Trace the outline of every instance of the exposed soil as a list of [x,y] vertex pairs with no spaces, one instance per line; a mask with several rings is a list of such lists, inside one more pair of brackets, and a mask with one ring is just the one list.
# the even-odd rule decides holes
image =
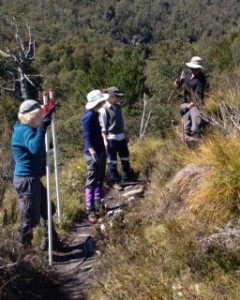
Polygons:
[[104,199],[107,207],[107,212],[108,214],[100,224],[90,225],[85,215],[83,214],[78,221],[73,224],[64,241],[69,244],[72,250],[67,253],[56,253],[53,258],[54,263],[53,266],[57,275],[59,286],[59,290],[57,298],[66,300],[73,299],[83,300],[89,298],[87,296],[91,289],[91,284],[94,279],[94,275],[100,253],[97,249],[98,245],[98,240],[103,238],[106,233],[104,229],[116,213],[130,202],[138,200],[143,194],[144,190],[144,183],[125,185],[123,191],[118,191],[111,189],[108,190]]

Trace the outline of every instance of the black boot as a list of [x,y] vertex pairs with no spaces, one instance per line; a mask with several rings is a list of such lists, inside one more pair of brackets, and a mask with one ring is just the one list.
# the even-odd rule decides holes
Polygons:
[[68,252],[69,250],[69,246],[65,243],[60,240],[56,231],[53,225],[52,229],[53,233],[53,250],[60,252]]
[[[68,245],[59,240],[58,235],[54,227],[54,225],[52,225],[52,231],[53,249],[54,251],[63,252],[68,252],[69,250],[69,249]],[[45,220],[42,221],[43,228],[42,233],[42,237],[40,246],[40,250],[45,251],[48,249],[48,230],[47,221]]]
[[32,246],[31,242],[33,238],[33,235],[32,228],[28,229],[20,229],[20,233],[18,243],[19,246],[23,248],[31,248]]
[[104,202],[104,200],[102,199],[97,199],[95,200],[95,204],[96,212],[97,216],[101,216],[99,217],[106,215],[106,208]]
[[48,234],[47,221],[45,220],[41,220],[42,230],[42,236],[41,240],[40,247],[39,247],[41,251],[46,251],[48,248]]

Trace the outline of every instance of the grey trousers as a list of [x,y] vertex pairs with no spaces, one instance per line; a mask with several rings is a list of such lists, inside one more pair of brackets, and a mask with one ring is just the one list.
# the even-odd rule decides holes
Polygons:
[[[13,183],[14,188],[18,194],[19,208],[21,215],[20,230],[23,234],[39,224],[40,218],[41,216],[45,220],[47,220],[47,192],[45,187],[42,183],[39,177],[22,177],[14,176]],[[53,202],[52,205],[52,214],[54,213],[55,209]]]
[[[200,131],[202,123],[202,120],[199,109],[195,106],[192,107],[192,108],[183,115],[184,131],[187,135],[197,133]],[[183,103],[180,108],[184,108],[188,106],[188,103]]]
[[104,179],[105,175],[106,163],[106,153],[104,152],[100,154],[98,154],[98,157],[97,161],[94,161],[92,157],[87,155],[85,155],[85,157],[87,165],[87,173],[85,187],[89,187],[94,188],[97,186],[102,186]]

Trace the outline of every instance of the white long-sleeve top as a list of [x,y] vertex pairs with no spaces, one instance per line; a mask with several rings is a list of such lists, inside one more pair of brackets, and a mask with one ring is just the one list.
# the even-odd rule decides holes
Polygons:
[[99,110],[99,120],[102,128],[102,132],[106,132],[107,134],[107,139],[111,139],[119,141],[124,139],[125,137],[126,125],[124,121],[123,115],[121,113],[121,116],[124,128],[124,132],[122,133],[116,134],[108,133],[107,126],[107,115],[106,111],[104,107],[108,107],[108,108],[112,107],[114,110],[114,105],[112,105],[108,102],[106,102],[104,106]]

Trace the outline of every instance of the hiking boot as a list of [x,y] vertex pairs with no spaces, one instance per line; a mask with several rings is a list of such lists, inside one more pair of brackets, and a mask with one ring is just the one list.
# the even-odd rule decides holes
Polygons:
[[20,230],[19,234],[18,245],[19,247],[24,249],[28,249],[32,247],[31,240],[32,242],[33,236],[32,229],[30,229],[26,231],[24,230]]
[[20,240],[18,243],[18,245],[20,248],[25,250],[33,248],[32,247],[32,246],[31,242],[26,242],[22,243]]
[[[54,239],[53,242],[53,248],[51,248],[55,251],[60,252],[68,252],[69,250],[69,246],[61,241],[62,240],[56,239]],[[48,237],[43,237],[41,241],[40,247],[39,247],[41,251],[47,251],[48,249]]]
[[123,189],[124,188],[117,183],[113,183],[112,186],[112,188],[116,190],[117,191],[122,191]]
[[136,172],[131,169],[130,170],[124,177],[123,176],[120,182],[120,185],[125,185],[133,183],[135,183],[139,180],[138,179],[140,173],[139,171],[137,172]]
[[41,240],[41,242],[39,248],[41,251],[46,251],[48,248],[48,237],[43,236]]
[[89,223],[94,224],[96,224],[98,221],[98,219],[95,212],[94,213],[93,211],[89,213],[88,218]]
[[69,247],[68,244],[65,243],[58,239],[54,239],[56,240],[53,240],[53,250],[56,251],[61,252],[65,253],[63,252],[67,252],[69,251]]
[[95,201],[95,207],[97,216],[102,216],[106,215],[106,210],[104,202],[104,200],[103,199],[99,200],[101,199]]

